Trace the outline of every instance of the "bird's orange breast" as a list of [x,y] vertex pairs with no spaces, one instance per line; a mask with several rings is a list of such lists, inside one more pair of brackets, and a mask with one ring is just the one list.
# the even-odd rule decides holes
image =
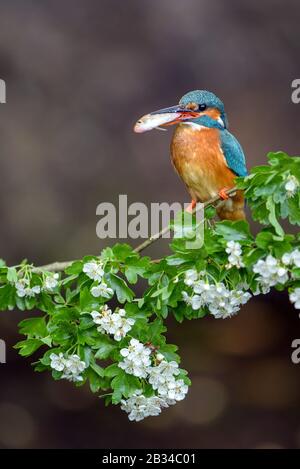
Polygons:
[[221,148],[221,144],[218,129],[209,128],[185,124],[179,124],[175,130],[171,144],[171,158],[176,170],[185,183],[192,198],[195,200],[204,202],[217,195],[220,190],[225,187],[233,187],[235,175],[228,167]]

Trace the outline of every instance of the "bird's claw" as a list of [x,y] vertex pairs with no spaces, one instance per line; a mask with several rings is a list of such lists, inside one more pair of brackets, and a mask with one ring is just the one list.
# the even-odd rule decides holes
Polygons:
[[226,191],[229,189],[225,187],[226,188],[222,188],[218,193],[219,197],[223,200],[228,200],[229,198],[229,196]]
[[191,202],[186,209],[186,210],[188,213],[192,213],[194,208],[196,207],[196,202],[197,201],[193,200]]

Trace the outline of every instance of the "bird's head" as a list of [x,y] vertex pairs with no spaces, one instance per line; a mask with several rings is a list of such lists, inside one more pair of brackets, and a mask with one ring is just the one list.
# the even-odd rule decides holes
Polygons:
[[186,93],[180,100],[178,105],[158,110],[144,116],[138,120],[134,128],[135,132],[139,133],[159,127],[164,127],[184,122],[185,123],[192,123],[208,127],[215,126],[221,128],[228,128],[228,123],[227,118],[222,101],[213,93],[205,90],[196,90]]

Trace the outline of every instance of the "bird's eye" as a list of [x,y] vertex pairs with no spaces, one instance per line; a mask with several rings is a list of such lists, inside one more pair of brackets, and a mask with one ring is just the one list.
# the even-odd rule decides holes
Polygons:
[[199,106],[199,110],[202,111],[203,111],[207,108],[206,104],[200,104]]

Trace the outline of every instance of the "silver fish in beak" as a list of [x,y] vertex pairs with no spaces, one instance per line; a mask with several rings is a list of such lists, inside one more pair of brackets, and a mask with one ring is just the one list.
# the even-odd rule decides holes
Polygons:
[[180,114],[168,113],[164,114],[155,114],[157,115],[149,114],[145,115],[139,119],[136,123],[134,127],[134,132],[139,133],[147,132],[156,128],[158,128],[162,125],[164,125],[170,123],[180,116]]
[[160,128],[160,130],[167,130],[165,129],[161,129],[161,126],[166,126],[173,125],[185,120],[196,117],[200,114],[196,112],[185,108],[179,105],[178,105],[152,112],[140,118],[136,123],[134,127],[134,132],[141,133],[149,131],[156,128]]

